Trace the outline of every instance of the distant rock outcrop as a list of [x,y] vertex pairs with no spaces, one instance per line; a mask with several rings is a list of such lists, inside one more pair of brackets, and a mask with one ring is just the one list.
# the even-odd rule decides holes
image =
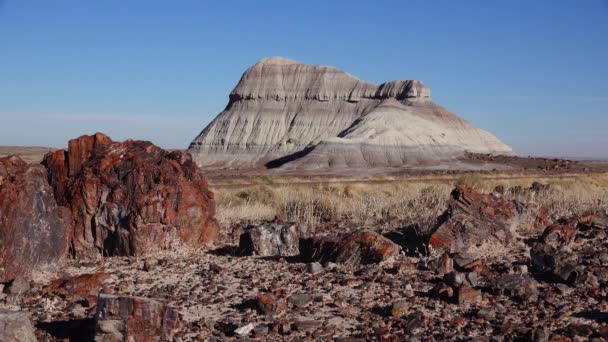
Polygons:
[[420,81],[415,80],[386,82],[380,85],[363,81],[333,67],[307,65],[289,59],[275,57],[262,60],[247,70],[231,94],[227,108],[212,121],[190,145],[189,150],[199,164],[243,167],[260,165],[277,166],[294,169],[362,167],[360,168],[435,164],[440,161],[457,159],[466,152],[500,154],[512,154],[511,149],[489,133],[473,126],[434,102],[430,98],[431,91]]
[[47,182],[47,173],[42,165],[28,165],[17,156],[0,158],[0,283],[9,282],[20,276],[28,276],[32,270],[54,268],[60,265],[63,259],[68,254],[68,232],[69,212],[64,208],[60,208],[53,197],[53,191]]
[[214,205],[213,194],[208,189],[206,180],[189,154],[177,151],[170,152],[144,141],[113,142],[108,136],[98,133],[92,136],[83,136],[70,141],[68,150],[60,150],[46,156],[43,162],[48,169],[49,180],[59,205],[68,207],[72,212],[71,233],[71,246],[76,256],[115,255],[140,255],[161,249],[168,249],[180,245],[201,246],[211,241],[217,233],[218,227],[214,219]]

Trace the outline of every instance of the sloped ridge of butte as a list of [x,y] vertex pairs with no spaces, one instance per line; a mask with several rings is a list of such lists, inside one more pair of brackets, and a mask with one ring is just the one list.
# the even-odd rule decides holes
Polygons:
[[499,154],[512,154],[511,148],[489,133],[475,127],[431,100],[431,91],[422,81],[414,80],[391,81],[380,85],[364,81],[333,67],[309,65],[281,57],[265,58],[247,69],[230,95],[228,105],[192,142],[188,150],[200,165],[244,168],[264,165],[279,166],[290,169],[359,168],[417,165],[432,165],[441,161],[454,160],[468,152]]

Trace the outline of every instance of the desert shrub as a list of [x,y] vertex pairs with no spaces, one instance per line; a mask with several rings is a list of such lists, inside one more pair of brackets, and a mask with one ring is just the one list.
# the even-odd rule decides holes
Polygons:
[[455,185],[463,185],[477,190],[481,189],[484,183],[484,181],[481,175],[476,173],[468,173],[461,176],[456,180]]
[[[315,179],[308,184],[304,180],[287,182],[275,177],[273,185],[263,184],[241,185],[215,189],[218,209],[218,217],[221,223],[227,225],[238,222],[271,219],[276,216],[285,220],[302,222],[314,225],[327,221],[347,220],[353,224],[372,225],[399,219],[408,225],[414,224],[420,227],[420,231],[426,232],[434,226],[437,218],[447,207],[450,193],[455,183],[463,183],[480,191],[488,192],[498,185],[504,185],[506,189],[505,198],[526,202],[536,203],[549,209],[552,218],[570,216],[591,211],[608,213],[608,175],[596,175],[576,176],[566,175],[554,177],[534,177],[523,175],[491,175],[467,174],[453,180],[416,179],[360,181],[329,180]],[[539,192],[527,190],[534,180],[550,186]],[[522,221],[522,227],[527,223]]]

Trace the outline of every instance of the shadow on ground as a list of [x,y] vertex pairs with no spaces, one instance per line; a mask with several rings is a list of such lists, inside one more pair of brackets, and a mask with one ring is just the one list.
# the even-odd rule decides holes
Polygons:
[[38,329],[42,330],[59,340],[67,340],[71,342],[76,342],[93,341],[95,333],[94,318],[87,318],[85,319],[81,319],[65,321],[45,322],[40,322],[36,325]]

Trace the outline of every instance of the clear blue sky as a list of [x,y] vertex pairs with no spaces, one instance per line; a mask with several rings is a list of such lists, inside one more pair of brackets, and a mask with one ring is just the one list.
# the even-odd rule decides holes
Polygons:
[[313,64],[333,65],[361,78],[378,83],[395,79],[421,79],[432,89],[435,100],[479,127],[491,131],[522,154],[608,157],[608,2],[603,0],[417,1],[164,1],[0,0],[0,145],[41,145],[64,146],[68,138],[101,130],[118,140],[130,137],[151,140],[164,147],[184,147],[227,104],[228,94],[246,68],[265,56],[282,56]]

